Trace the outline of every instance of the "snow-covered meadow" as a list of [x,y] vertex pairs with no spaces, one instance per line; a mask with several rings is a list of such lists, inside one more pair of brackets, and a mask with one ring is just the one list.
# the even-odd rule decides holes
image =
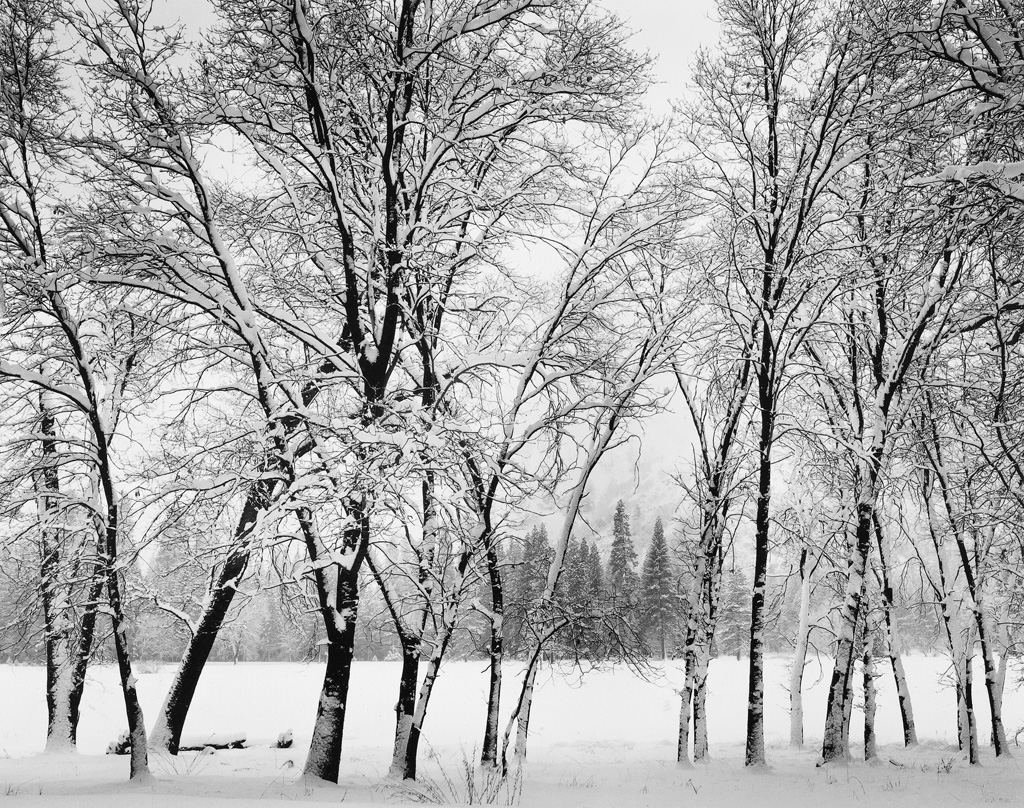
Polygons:
[[[957,750],[953,692],[947,683],[945,659],[913,656],[906,658],[921,746],[905,751],[890,677],[881,677],[877,725],[881,763],[871,766],[858,761],[817,769],[829,669],[810,662],[806,678],[806,749],[788,749],[787,659],[768,659],[767,772],[743,768],[747,661],[721,657],[712,663],[709,695],[711,763],[685,769],[674,762],[680,664],[669,662],[648,682],[624,668],[578,673],[542,669],[531,725],[529,758],[518,780],[498,790],[499,804],[518,799],[523,806],[739,806],[884,805],[919,806],[1020,804],[1024,775],[1019,758],[995,761],[987,744],[988,726],[981,687],[976,695],[983,765],[970,768]],[[124,726],[115,668],[93,666],[84,696],[78,755],[41,755],[45,735],[44,670],[36,667],[0,665],[0,799],[45,806],[259,806],[290,802],[357,805],[414,801],[434,786],[448,802],[467,801],[462,768],[475,757],[484,715],[486,673],[483,661],[452,662],[445,664],[427,720],[420,792],[386,782],[394,728],[394,699],[399,676],[398,662],[356,662],[344,740],[342,776],[338,787],[303,783],[299,775],[311,731],[322,670],[320,666],[281,663],[213,664],[205,672],[186,729],[186,739],[200,740],[213,733],[245,732],[251,748],[151,760],[156,782],[128,785],[128,758],[102,754]],[[148,715],[155,714],[174,668],[143,666],[138,688]],[[1015,677],[1007,683],[1004,708],[1013,753],[1018,750],[1013,738],[1024,722],[1024,696]],[[858,758],[862,719],[855,710],[852,727],[853,757]],[[289,750],[272,747],[279,733],[291,729],[296,741]],[[509,689],[520,668],[510,663],[505,670]]]

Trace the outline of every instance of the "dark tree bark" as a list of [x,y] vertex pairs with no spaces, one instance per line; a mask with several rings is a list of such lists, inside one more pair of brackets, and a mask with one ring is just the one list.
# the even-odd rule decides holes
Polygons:
[[486,545],[486,560],[491,599],[490,629],[488,655],[489,672],[487,709],[480,764],[494,767],[498,761],[499,733],[499,714],[502,679],[502,663],[504,659],[503,629],[504,609],[504,595],[498,555],[495,547],[493,534],[489,530]]
[[[329,568],[317,568],[314,572],[328,646],[326,665],[309,752],[303,771],[303,776],[338,782],[341,753],[354,649],[356,623],[359,600],[358,576],[361,565],[365,558],[369,539],[369,518],[363,503],[350,501],[349,511],[352,524],[345,529],[343,554],[352,553],[349,567],[336,564]],[[322,548],[308,510],[300,509],[297,514],[306,542],[310,561],[316,565]]]
[[874,486],[874,476],[861,483],[867,487],[865,491],[860,493],[857,505],[857,522],[849,565],[847,589],[842,611],[841,624],[837,640],[835,662],[827,701],[822,753],[822,759],[826,763],[845,758],[847,752],[848,722],[846,716],[847,708],[850,698],[857,627],[863,613],[862,606],[865,592],[867,561],[871,545]]
[[253,534],[260,514],[268,507],[271,497],[271,484],[263,480],[258,480],[250,486],[235,531],[232,545],[214,583],[195,631],[188,643],[151,734],[151,745],[155,748],[164,749],[173,755],[177,754],[184,725],[202,673],[237,592],[237,584],[247,571],[252,551]]
[[[765,765],[764,732],[764,641],[767,570],[769,545],[770,509],[772,472],[772,452],[774,440],[774,423],[776,402],[773,379],[767,377],[767,369],[757,373],[758,399],[760,411],[758,495],[756,504],[754,561],[749,652],[748,699],[745,752],[745,766]],[[774,361],[767,331],[762,336],[761,368],[766,368]]]
[[873,515],[874,526],[879,556],[879,571],[885,627],[885,640],[897,694],[904,736],[905,747],[917,746],[918,742],[909,686],[904,669],[897,631],[895,612],[894,593],[889,577],[882,527],[876,511]]

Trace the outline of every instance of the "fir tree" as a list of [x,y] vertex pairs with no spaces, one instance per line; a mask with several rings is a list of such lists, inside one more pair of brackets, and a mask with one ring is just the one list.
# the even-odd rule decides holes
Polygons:
[[662,521],[660,517],[656,520],[650,546],[646,554],[642,570],[641,587],[641,628],[645,636],[650,635],[660,648],[662,659],[666,658],[667,642],[666,638],[671,621],[676,610],[675,581]]
[[635,596],[638,583],[636,570],[637,558],[631,535],[629,520],[623,500],[619,500],[616,506],[613,524],[613,539],[608,566],[608,587],[612,596],[628,598]]

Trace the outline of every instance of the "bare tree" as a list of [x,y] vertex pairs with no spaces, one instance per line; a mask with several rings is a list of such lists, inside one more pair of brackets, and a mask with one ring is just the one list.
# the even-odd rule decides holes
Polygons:
[[[764,718],[763,654],[774,446],[777,441],[781,402],[792,361],[839,283],[826,259],[844,240],[836,232],[830,195],[846,169],[862,150],[853,123],[865,93],[864,75],[871,63],[856,35],[857,4],[848,7],[834,19],[812,0],[729,0],[719,5],[723,28],[721,56],[703,55],[696,69],[697,98],[689,115],[692,140],[707,168],[698,170],[711,215],[721,233],[741,294],[735,303],[738,318],[750,328],[757,321],[757,341],[752,357],[757,410],[758,494],[756,507],[746,764],[764,765]],[[806,89],[800,100],[786,88],[794,82]]]
[[[21,0],[3,5],[5,74],[14,79],[3,84],[5,151],[2,163],[2,237],[17,268],[11,267],[4,280],[17,292],[17,305],[9,309],[0,376],[39,392],[42,459],[38,483],[42,536],[42,592],[46,618],[51,740],[58,744],[73,743],[84,674],[93,638],[98,600],[105,589],[132,747],[131,778],[147,777],[146,735],[128,648],[118,558],[122,530],[114,442],[130,377],[149,336],[124,300],[93,295],[81,287],[94,271],[73,205],[62,182],[68,165],[67,121],[61,108],[64,97],[53,39],[60,9]],[[54,579],[60,568],[59,520],[53,518],[61,496],[58,442],[67,442],[89,479],[84,488],[93,523],[90,530],[96,541],[89,598],[81,617],[77,647],[69,647],[68,605],[58,593],[65,583]],[[58,413],[67,415],[70,434],[57,434]],[[34,344],[25,339],[34,330],[48,335]],[[88,566],[88,555],[77,561]]]

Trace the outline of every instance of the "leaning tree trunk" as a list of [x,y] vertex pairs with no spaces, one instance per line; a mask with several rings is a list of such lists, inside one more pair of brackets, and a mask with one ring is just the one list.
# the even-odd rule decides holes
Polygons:
[[[996,694],[997,704],[1001,713],[1007,670],[1007,645],[1005,635],[1002,639],[1000,657],[996,680]],[[995,744],[995,734],[993,725],[992,739],[993,747]]]
[[416,710],[410,730],[406,754],[405,769],[405,778],[410,779],[415,779],[417,771],[418,748],[423,726],[433,690],[440,672],[440,665],[452,635],[450,629],[445,632],[445,636],[438,644],[428,662],[416,704]]
[[260,480],[251,485],[235,530],[233,540],[223,565],[207,596],[199,622],[187,645],[150,736],[150,744],[154,749],[165,750],[173,755],[177,754],[184,725],[202,673],[237,592],[237,584],[247,570],[252,551],[252,542],[258,519],[270,502],[271,488],[265,481]]
[[81,620],[77,648],[72,670],[70,685],[69,711],[72,742],[77,742],[77,728],[80,716],[80,706],[84,688],[87,669],[92,653],[97,618],[106,583],[101,551],[97,550],[86,602]]
[[537,639],[527,659],[527,665],[518,699],[503,734],[500,753],[500,772],[507,772],[507,754],[513,728],[517,730],[514,752],[516,757],[521,763],[526,757],[529,722],[537,669],[543,649],[549,640],[571,622],[565,617],[551,623],[546,632]]
[[531,666],[525,678],[517,720],[516,740],[514,750],[516,759],[520,761],[526,760],[529,725],[537,671],[539,661]]
[[882,601],[885,626],[884,640],[893,674],[903,728],[905,747],[917,746],[918,742],[909,687],[902,660],[894,600],[894,591],[890,582],[881,524],[876,510],[873,516],[874,527],[879,555],[878,569],[881,577]]

